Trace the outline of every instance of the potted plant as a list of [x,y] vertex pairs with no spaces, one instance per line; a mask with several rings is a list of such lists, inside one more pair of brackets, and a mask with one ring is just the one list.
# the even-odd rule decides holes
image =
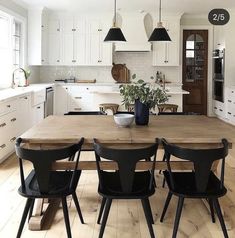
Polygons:
[[[138,125],[147,125],[149,121],[149,111],[150,109],[154,109],[156,105],[162,103],[167,102],[168,98],[165,92],[160,88],[156,84],[148,83],[141,79],[140,79],[135,82],[135,81],[130,84],[123,84],[119,86],[120,90],[120,94],[123,98],[122,102],[125,106],[126,108],[131,104],[135,104],[135,123]],[[136,78],[136,74],[132,74],[132,79],[135,80]],[[152,76],[151,79],[153,78]]]

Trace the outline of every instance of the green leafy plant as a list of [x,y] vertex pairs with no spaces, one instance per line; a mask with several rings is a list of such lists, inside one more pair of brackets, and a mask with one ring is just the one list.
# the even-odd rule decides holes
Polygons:
[[[154,84],[148,83],[141,79],[140,79],[135,82],[136,81],[134,81],[130,84],[123,84],[119,86],[121,96],[123,97],[122,103],[124,104],[127,109],[128,105],[132,104],[137,100],[146,105],[150,108],[149,109],[155,108],[156,105],[166,102],[168,99],[168,97],[165,92],[158,86]],[[133,74],[131,79],[136,80],[136,74]]]

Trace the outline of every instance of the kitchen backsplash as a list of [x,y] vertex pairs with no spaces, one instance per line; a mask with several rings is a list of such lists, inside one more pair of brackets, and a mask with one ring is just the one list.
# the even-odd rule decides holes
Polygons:
[[[117,64],[119,63],[123,64],[124,62],[130,71],[130,75],[136,73],[138,78],[145,79],[143,80],[149,81],[151,76],[156,76],[156,72],[160,71],[166,75],[166,80],[168,81],[181,83],[181,78],[179,74],[180,67],[158,67],[152,66],[152,52],[114,52],[113,57],[113,62]],[[81,79],[86,80],[95,79],[99,82],[105,83],[115,82],[111,74],[111,67],[87,66],[40,66],[40,83],[49,82],[53,82],[57,79],[63,79],[73,77],[77,79]]]

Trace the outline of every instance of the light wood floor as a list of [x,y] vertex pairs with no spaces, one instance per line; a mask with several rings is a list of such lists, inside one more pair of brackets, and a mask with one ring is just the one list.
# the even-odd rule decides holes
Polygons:
[[[20,181],[19,176],[18,162],[13,154],[10,158],[0,165],[0,237],[12,238],[16,236],[25,201],[17,192]],[[98,179],[95,171],[83,171],[77,191],[84,219],[86,224],[81,225],[74,205],[72,201],[69,211],[72,233],[74,238],[97,238],[100,226],[96,224],[100,203],[100,198],[97,193],[97,187]],[[149,234],[140,201],[119,201],[113,202],[105,231],[104,238],[148,238]],[[188,237],[199,238],[216,238],[223,237],[218,220],[213,224],[210,219],[210,215],[201,201],[186,199],[183,211],[178,234],[178,238],[184,238]],[[167,192],[167,188],[161,188],[162,176],[156,172],[156,178],[158,187],[155,194],[150,200],[155,222],[154,229],[156,237],[161,238],[166,238],[171,237],[176,207],[176,198],[173,199],[166,216],[164,224],[159,222],[160,216]],[[226,168],[226,176],[225,180],[228,191],[227,195],[220,200],[220,202],[224,209],[226,222],[230,238],[235,238],[235,170],[228,166]],[[57,212],[55,217],[49,230],[37,231],[29,231],[26,223],[26,225],[21,238],[64,238],[66,236],[62,210],[61,207]],[[84,151],[82,156],[93,158],[93,153]],[[29,164],[26,170],[30,170]]]

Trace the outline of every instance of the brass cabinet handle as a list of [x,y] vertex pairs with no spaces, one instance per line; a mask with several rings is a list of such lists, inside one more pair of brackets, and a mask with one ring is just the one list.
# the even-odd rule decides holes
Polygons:
[[2,144],[0,147],[2,149],[6,147],[6,144]]
[[79,111],[83,109],[80,108],[74,108],[75,111]]
[[12,122],[16,121],[16,118],[12,118],[11,121]]
[[16,137],[14,137],[10,139],[10,142],[14,142],[16,139]]
[[0,127],[5,127],[6,125],[5,121],[4,123],[0,124]]

